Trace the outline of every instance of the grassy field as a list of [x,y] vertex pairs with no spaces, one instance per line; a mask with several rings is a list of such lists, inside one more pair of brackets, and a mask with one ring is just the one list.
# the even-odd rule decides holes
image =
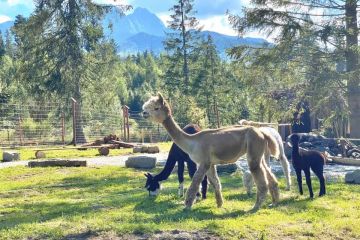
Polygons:
[[[163,183],[164,188],[160,196],[153,198],[143,188],[145,180],[142,172],[118,167],[84,168],[35,168],[17,167],[0,169],[0,239],[85,239],[96,235],[98,239],[120,236],[126,239],[133,239],[144,234],[148,237],[160,234],[184,232],[194,234],[204,233],[214,238],[237,239],[360,239],[360,186],[337,183],[328,185],[328,196],[310,201],[306,196],[298,196],[297,191],[285,192],[282,187],[280,205],[274,208],[264,207],[256,213],[248,212],[255,200],[255,195],[248,197],[242,187],[240,174],[221,176],[225,201],[223,208],[216,208],[214,196],[211,188],[207,200],[196,203],[191,211],[184,211],[183,200],[177,196],[177,181],[174,174],[169,181]],[[318,191],[318,182],[314,180],[315,190]],[[281,187],[285,185],[281,178]],[[270,196],[266,203],[270,204]]]
[[[46,157],[47,158],[61,158],[66,159],[84,157],[91,157],[100,156],[98,150],[98,149],[77,150],[71,149],[68,149],[64,150],[49,150],[45,151]],[[20,156],[21,160],[27,160],[36,159],[35,157],[35,153],[34,149],[30,148],[21,148],[17,150],[20,152]],[[110,156],[114,156],[131,154],[132,153],[132,149],[110,149],[109,157]],[[169,151],[169,150],[171,146],[172,142],[163,142],[155,144],[158,145],[160,149],[160,151]],[[0,148],[0,156],[2,156],[2,151]],[[53,148],[57,146],[55,146],[51,146],[47,148]],[[45,148],[35,148],[38,149],[47,149]]]

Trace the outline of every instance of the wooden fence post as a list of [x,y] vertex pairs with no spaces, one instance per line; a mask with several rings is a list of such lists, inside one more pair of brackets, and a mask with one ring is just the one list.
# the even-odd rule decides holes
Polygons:
[[61,115],[61,119],[62,133],[62,144],[65,145],[65,116],[63,112]]
[[18,122],[19,126],[19,131],[20,145],[23,145],[23,139],[24,141],[23,137],[24,138],[23,134],[22,125],[22,120],[21,116],[19,116],[18,120],[19,124]]
[[72,102],[72,106],[73,110],[72,113],[73,117],[72,115],[73,119],[73,139],[74,143],[73,141],[74,146],[76,146],[76,107],[77,101],[73,98],[71,98]]
[[123,114],[124,130],[123,128],[124,132],[124,141],[125,141],[129,142],[130,137],[129,136],[129,107],[125,105],[121,108],[123,109]]

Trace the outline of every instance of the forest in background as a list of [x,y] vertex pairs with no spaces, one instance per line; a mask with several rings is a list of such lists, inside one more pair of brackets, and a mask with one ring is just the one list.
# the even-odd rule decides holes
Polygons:
[[[231,60],[223,60],[218,53],[211,37],[199,38],[200,25],[196,18],[192,0],[181,0],[175,1],[168,27],[174,31],[167,33],[167,39],[164,43],[165,51],[159,56],[146,52],[124,57],[117,56],[115,42],[104,37],[104,30],[100,22],[106,12],[116,8],[120,16],[132,6],[99,5],[90,1],[72,0],[58,0],[54,1],[36,0],[35,10],[29,18],[18,15],[10,32],[0,34],[0,102],[15,104],[37,104],[56,103],[61,107],[69,105],[73,96],[83,107],[99,113],[119,110],[119,105],[128,105],[132,111],[140,111],[144,100],[160,91],[170,100],[176,120],[180,123],[197,123],[204,127],[214,127],[232,124],[243,118],[259,121],[274,122],[291,122],[294,113],[299,102],[309,102],[312,115],[321,120],[323,133],[328,136],[345,136],[344,125],[357,119],[360,113],[356,110],[359,95],[357,1],[349,0],[339,3],[331,1],[256,1],[239,16],[228,13],[229,20],[240,34],[252,29],[259,29],[276,36],[274,45],[261,48],[241,46],[227,50]],[[325,9],[320,15],[306,9]],[[353,123],[354,137],[359,137]]]

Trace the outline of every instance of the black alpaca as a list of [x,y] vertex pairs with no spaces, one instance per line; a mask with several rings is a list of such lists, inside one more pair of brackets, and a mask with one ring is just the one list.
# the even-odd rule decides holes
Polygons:
[[315,174],[318,178],[320,182],[320,189],[319,196],[322,196],[326,194],[325,184],[325,180],[323,174],[323,168],[326,160],[323,154],[317,151],[309,150],[310,151],[299,149],[300,136],[296,134],[292,134],[290,138],[292,145],[292,163],[294,167],[296,173],[299,190],[300,194],[303,195],[302,182],[302,178],[301,171],[304,171],[308,188],[310,194],[310,198],[313,198],[314,194],[313,193],[310,175],[310,168]]
[[[146,184],[145,186],[149,192],[149,195],[157,195],[160,189],[160,181],[166,180],[170,175],[174,168],[177,162],[178,166],[179,195],[182,195],[183,186],[184,178],[184,163],[186,162],[190,178],[192,178],[195,173],[197,169],[196,165],[185,152],[180,149],[176,144],[173,144],[170,150],[164,169],[158,174],[154,176],[149,173],[145,174],[147,178]],[[183,129],[186,133],[191,134],[197,133],[201,130],[197,125],[189,124]],[[202,186],[201,193],[203,199],[207,198],[206,197],[207,189],[207,177],[205,176],[202,182]]]

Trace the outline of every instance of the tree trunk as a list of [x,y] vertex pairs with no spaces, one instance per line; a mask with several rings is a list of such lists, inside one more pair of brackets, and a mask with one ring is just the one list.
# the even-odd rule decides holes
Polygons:
[[347,87],[348,85],[348,100],[350,115],[350,136],[356,138],[360,138],[360,88],[359,84],[360,82],[358,73],[357,75],[358,65],[358,55],[356,51],[356,47],[358,46],[358,36],[359,30],[357,24],[357,0],[346,0],[345,8],[346,24],[346,50],[345,54],[346,60],[346,69],[349,77]]
[[182,0],[180,5],[181,9],[181,15],[182,13],[181,20],[182,33],[182,37],[183,43],[182,41],[183,59],[184,63],[183,64],[184,84],[185,90],[185,95],[188,95],[189,91],[189,82],[190,84],[189,77],[188,58],[187,54],[186,41],[186,34],[184,10],[184,4]]
[[80,85],[79,81],[77,81],[75,89],[75,93],[74,95],[77,102],[75,105],[76,107],[76,120],[75,118],[76,124],[75,130],[76,134],[76,142],[74,138],[73,137],[72,143],[81,144],[87,143],[87,141],[83,131],[82,112],[82,106],[81,108],[82,101],[80,89]]

